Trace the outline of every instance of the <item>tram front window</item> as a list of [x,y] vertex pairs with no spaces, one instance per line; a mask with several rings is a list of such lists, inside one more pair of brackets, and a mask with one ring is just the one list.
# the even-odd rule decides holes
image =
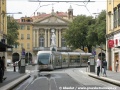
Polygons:
[[48,64],[49,62],[50,54],[48,53],[42,53],[44,54],[40,54],[38,57],[38,60],[40,64]]

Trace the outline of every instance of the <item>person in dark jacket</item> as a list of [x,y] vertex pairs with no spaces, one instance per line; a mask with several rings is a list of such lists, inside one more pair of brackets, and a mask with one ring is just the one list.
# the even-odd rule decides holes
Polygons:
[[3,75],[4,77],[5,67],[5,58],[6,57],[2,56],[2,65]]
[[3,67],[2,69],[3,65],[2,58],[0,56],[0,83],[4,82],[3,81]]
[[106,72],[107,68],[107,63],[106,59],[104,59],[103,63],[102,67],[103,65],[103,71],[104,69],[103,73],[103,76],[107,76]]

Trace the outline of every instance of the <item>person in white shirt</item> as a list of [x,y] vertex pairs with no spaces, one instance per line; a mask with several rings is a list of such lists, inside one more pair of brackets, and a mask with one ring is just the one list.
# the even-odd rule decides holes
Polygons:
[[99,58],[99,56],[96,62],[97,66],[97,75],[98,77],[100,72],[101,60]]

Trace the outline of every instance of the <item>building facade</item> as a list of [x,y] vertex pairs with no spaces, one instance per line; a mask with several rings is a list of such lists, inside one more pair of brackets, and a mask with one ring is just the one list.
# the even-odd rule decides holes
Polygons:
[[[106,52],[108,63],[108,68],[112,70],[113,71],[117,70],[116,69],[116,60],[117,60],[119,61],[119,65],[120,63],[120,1],[114,0],[107,0],[107,7],[106,22]],[[118,67],[118,71],[120,71],[120,66]]]
[[[27,60],[31,62],[32,61],[36,60],[36,56],[38,51],[46,51],[50,50],[51,40],[52,33],[51,30],[53,29],[55,30],[56,40],[57,51],[70,51],[70,48],[65,43],[64,35],[66,31],[67,28],[68,30],[68,24],[72,21],[74,17],[73,14],[73,10],[71,6],[70,7],[68,10],[68,12],[54,12],[53,8],[52,11],[50,14],[42,13],[37,12],[37,15],[35,15],[35,12],[33,17],[22,17],[16,21],[18,22],[20,26],[19,33],[19,38],[18,43],[19,41],[19,46],[14,46],[13,50],[8,52],[8,58],[12,60],[12,57],[16,56],[20,58],[22,51],[23,47],[25,50],[25,56]],[[18,61],[18,58],[17,59]]]
[[[5,56],[6,59],[7,57],[7,52],[6,51],[9,46],[7,44],[7,38],[6,40],[7,34],[7,21],[6,8],[6,0],[0,0],[0,57]],[[5,62],[6,64],[6,61]]]

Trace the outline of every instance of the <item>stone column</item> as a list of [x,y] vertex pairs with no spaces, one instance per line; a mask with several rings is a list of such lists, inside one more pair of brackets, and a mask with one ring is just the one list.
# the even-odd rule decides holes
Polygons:
[[48,47],[50,47],[50,29],[48,29]]
[[45,46],[43,47],[47,47],[47,30],[45,28],[45,36],[44,39],[45,37],[44,41],[45,39],[44,43],[45,41]]
[[33,31],[33,47],[35,47],[35,28]]
[[61,47],[61,30],[59,30],[59,47]]
[[37,30],[37,34],[36,41],[37,39],[36,43],[37,41],[37,47],[39,47],[39,42],[38,44],[39,38],[39,30]]
[[58,38],[59,38],[58,35],[59,37],[58,33],[58,29],[56,29],[56,47],[58,47],[58,41],[59,43]]

